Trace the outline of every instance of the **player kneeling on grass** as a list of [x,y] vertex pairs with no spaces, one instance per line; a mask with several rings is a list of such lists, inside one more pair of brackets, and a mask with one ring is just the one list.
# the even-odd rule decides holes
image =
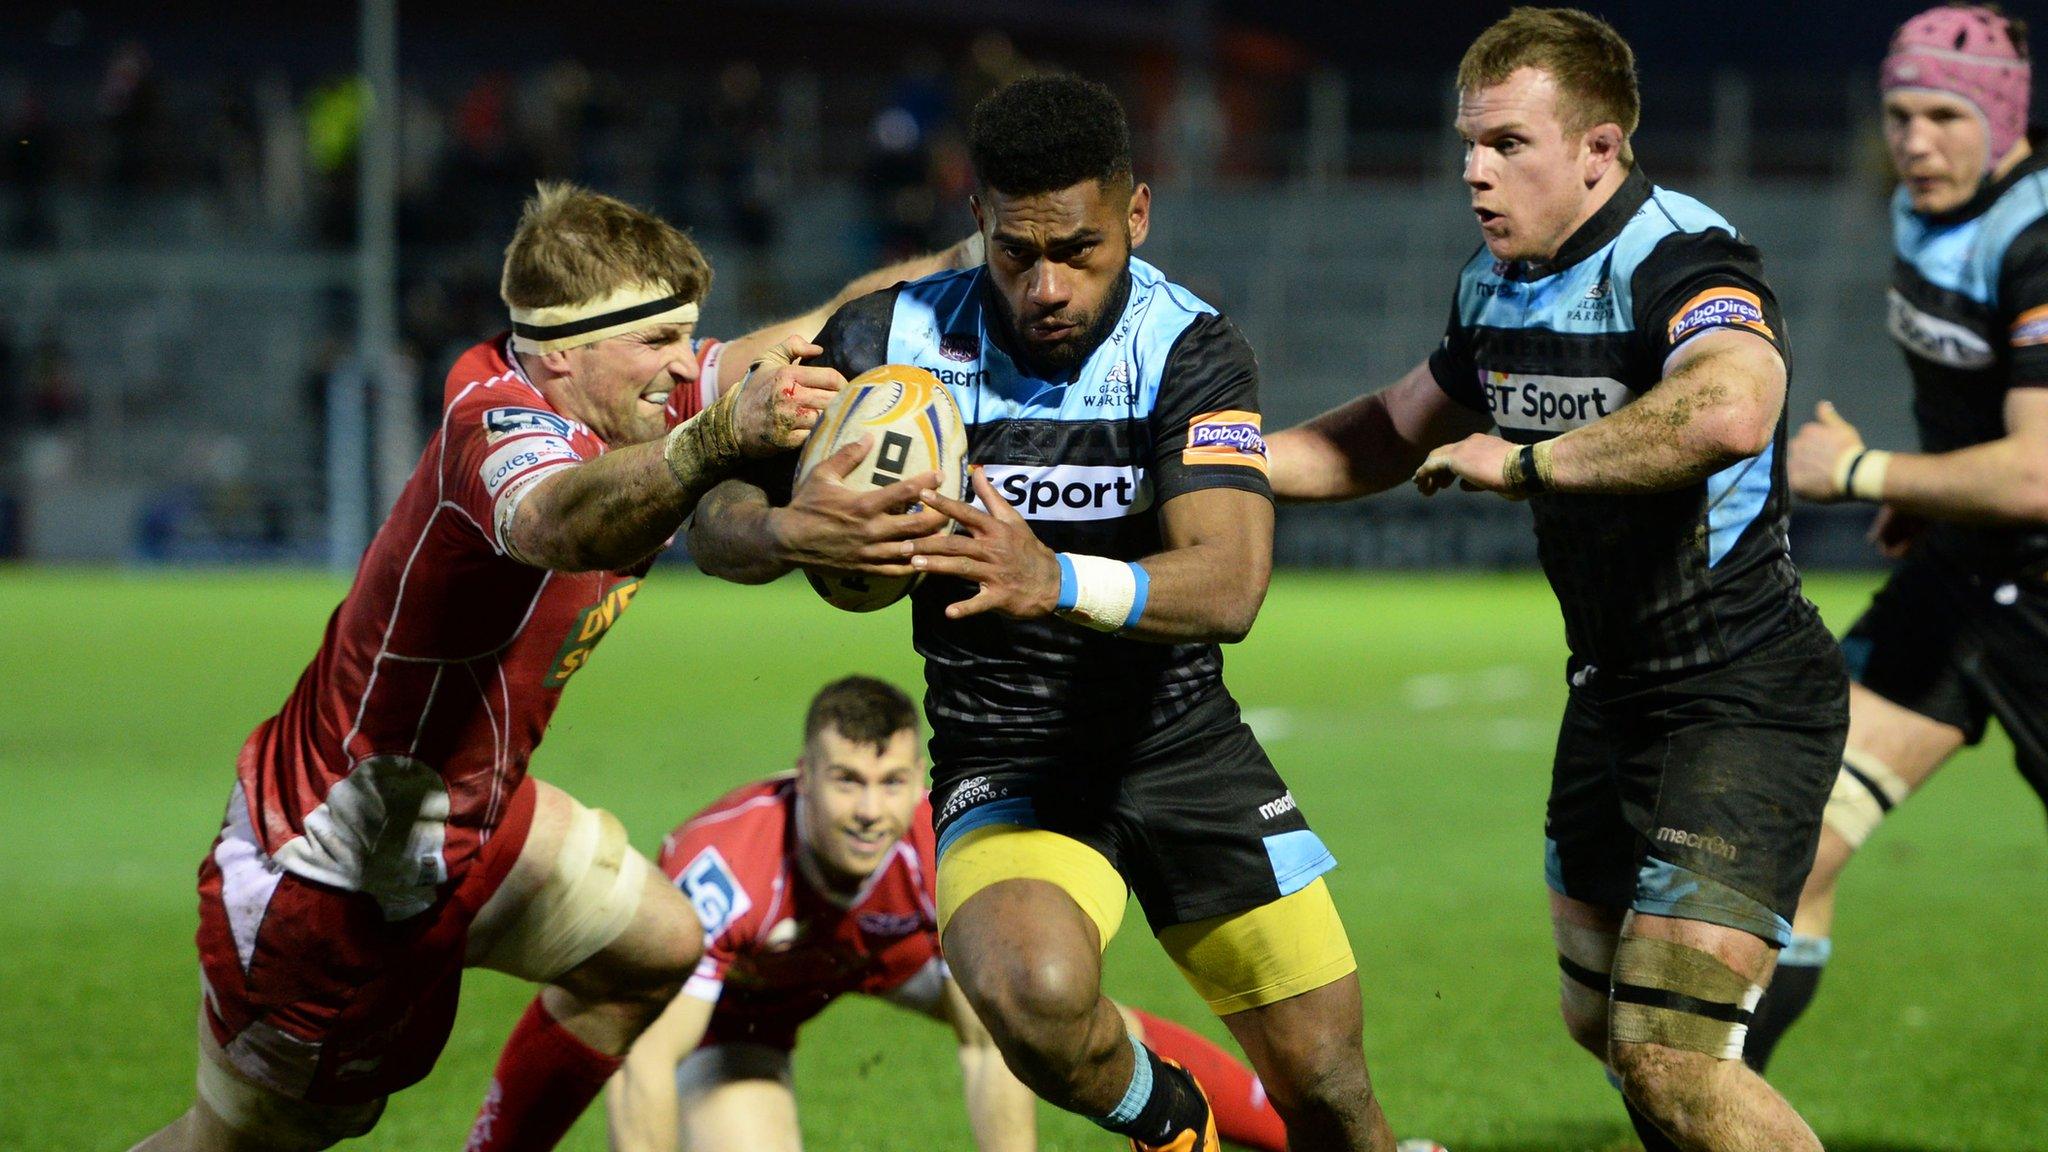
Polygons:
[[980,186],[972,205],[988,243],[985,267],[930,277],[848,303],[820,331],[821,361],[852,377],[882,364],[915,364],[947,384],[967,425],[977,508],[926,490],[920,500],[964,529],[902,546],[806,554],[781,542],[825,485],[809,478],[781,508],[765,488],[732,480],[707,497],[691,528],[691,549],[707,572],[759,582],[801,565],[927,578],[913,595],[913,642],[926,661],[939,877],[938,915],[949,965],[1013,1071],[1045,1099],[1148,1147],[1207,1152],[1217,1131],[1197,1081],[1133,1035],[1101,989],[1102,957],[1134,892],[1162,946],[1250,1055],[1298,1152],[1394,1148],[1365,1066],[1357,965],[1322,874],[1335,865],[1224,687],[1220,647],[1248,633],[1267,589],[1273,524],[1252,349],[1220,313],[1132,254],[1149,231],[1151,190],[1133,177],[1126,117],[1103,87],[1057,75],[1020,80],[988,97],[974,112],[971,147]]
[[1272,487],[1281,498],[1342,500],[1413,480],[1426,495],[1455,485],[1531,502],[1541,560],[1565,619],[1570,690],[1556,751],[1546,824],[1546,869],[1566,1025],[1619,1076],[1635,1127],[1649,1151],[1817,1150],[1821,1145],[1789,1103],[1740,1062],[1750,1015],[1785,945],[1847,729],[1847,683],[1840,655],[1802,590],[1787,547],[1783,325],[1755,249],[1704,203],[1654,185],[1634,163],[1628,139],[1640,111],[1632,51],[1607,24],[1576,10],[1519,8],[1480,35],[1458,69],[1464,177],[1484,244],[1462,268],[1443,345],[1398,383],[1272,437]]
[[[681,994],[637,1042],[606,1093],[616,1152],[673,1152],[680,1131],[683,1152],[793,1152],[801,1146],[789,1061],[801,1026],[842,993],[874,995],[949,1024],[957,1034],[968,1112],[978,1149],[1035,1148],[1035,1097],[1012,1075],[940,959],[935,900],[935,850],[915,706],[901,691],[879,680],[849,676],[822,689],[809,706],[796,772],[736,789],[676,829],[664,844],[660,867],[690,899],[706,929],[706,955]],[[1286,1131],[1250,1070],[1192,1031],[1125,1007],[1126,1025],[1164,1055],[1198,1071],[1208,1088],[1222,1135],[1246,1146],[1280,1152]]]
[[509,1042],[473,1148],[550,1148],[612,1073],[633,1037],[665,1007],[700,956],[703,935],[689,904],[628,846],[619,822],[528,776],[528,763],[566,683],[632,599],[649,565],[708,489],[752,458],[794,447],[844,379],[827,368],[770,367],[729,390],[701,389],[694,323],[711,271],[691,240],[657,218],[615,200],[565,186],[545,186],[529,205],[506,254],[502,286],[514,328],[462,355],[447,380],[444,418],[330,622],[323,645],[278,715],[261,724],[243,747],[223,827],[199,871],[202,1001],[197,1098],[188,1113],[141,1144],[144,1149],[318,1149],[372,1128],[389,1094],[425,1077],[449,1034],[464,966],[486,966],[546,985]]

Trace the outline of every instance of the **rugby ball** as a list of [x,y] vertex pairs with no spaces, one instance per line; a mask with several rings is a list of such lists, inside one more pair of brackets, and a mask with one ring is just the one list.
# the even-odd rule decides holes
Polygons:
[[[966,428],[959,410],[947,387],[923,367],[890,364],[875,368],[853,379],[824,410],[799,456],[795,483],[800,487],[815,467],[848,444],[870,435],[874,441],[867,455],[847,476],[845,485],[858,489],[885,487],[908,477],[935,470],[941,477],[938,490],[967,501]],[[905,596],[918,584],[922,574],[893,578],[826,569],[805,569],[809,582],[827,602],[846,611],[863,612],[884,608]]]

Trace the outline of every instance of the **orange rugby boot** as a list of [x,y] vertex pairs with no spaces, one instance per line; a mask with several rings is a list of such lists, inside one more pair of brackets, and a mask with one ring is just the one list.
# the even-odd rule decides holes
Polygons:
[[1132,1152],[1222,1152],[1217,1133],[1213,1110],[1210,1106],[1206,1092],[1198,1080],[1179,1063],[1162,1057],[1162,1062],[1182,1071],[1195,1086],[1203,1105],[1203,1114],[1199,1130],[1191,1127],[1181,1129],[1164,1143],[1148,1144],[1132,1139]]

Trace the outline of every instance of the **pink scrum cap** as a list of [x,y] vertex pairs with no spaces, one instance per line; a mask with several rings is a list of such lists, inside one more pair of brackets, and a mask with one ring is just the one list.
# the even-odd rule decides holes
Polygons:
[[1881,71],[1881,91],[1905,89],[1936,91],[1959,97],[1972,105],[1986,124],[1990,140],[1987,171],[1996,165],[2026,133],[2030,95],[2030,65],[2021,47],[2014,42],[2009,20],[1985,7],[1945,6],[1928,10],[1907,20],[1895,33]]

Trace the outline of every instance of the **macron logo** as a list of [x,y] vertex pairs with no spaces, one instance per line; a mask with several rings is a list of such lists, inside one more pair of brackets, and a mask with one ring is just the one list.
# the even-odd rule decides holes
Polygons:
[[1297,810],[1297,805],[1290,790],[1280,797],[1259,806],[1258,812],[1262,820],[1270,820],[1276,817]]

